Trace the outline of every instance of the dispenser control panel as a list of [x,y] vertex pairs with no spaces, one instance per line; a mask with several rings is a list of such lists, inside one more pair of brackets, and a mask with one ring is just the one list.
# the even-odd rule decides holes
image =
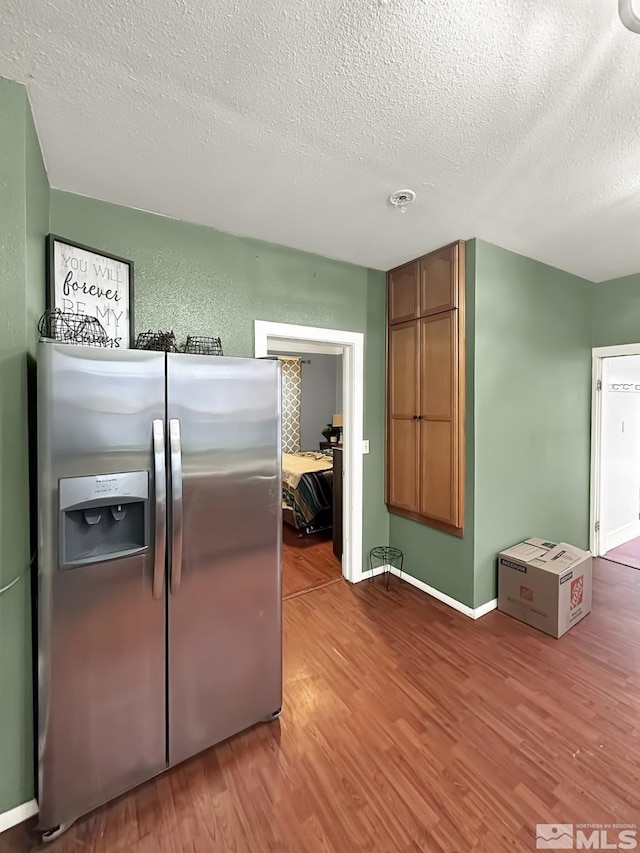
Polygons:
[[148,471],[131,471],[129,472],[69,478],[61,479],[59,484],[60,488],[60,509],[63,510],[91,500],[98,500],[103,497],[111,497],[116,495],[130,499],[147,500],[149,492]]
[[71,568],[144,553],[149,548],[149,473],[145,470],[67,478],[59,480],[60,544],[59,554],[60,568]]

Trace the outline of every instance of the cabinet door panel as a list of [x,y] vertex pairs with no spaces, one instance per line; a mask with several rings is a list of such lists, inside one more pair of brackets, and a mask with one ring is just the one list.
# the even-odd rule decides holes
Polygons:
[[420,314],[419,301],[419,286],[420,264],[416,261],[390,272],[388,278],[388,324],[395,324],[418,318]]
[[455,413],[457,361],[457,338],[456,311],[452,311],[436,315],[421,320],[420,383],[420,413],[425,418],[439,418],[452,419]]
[[454,244],[424,257],[420,263],[420,317],[449,310],[458,307],[458,244]]
[[391,418],[388,435],[389,445],[388,504],[414,512],[418,512],[419,504],[419,468],[417,461],[419,455],[418,436],[418,422],[413,420]]
[[419,321],[414,321],[389,328],[388,369],[387,494],[387,503],[414,512],[418,512],[419,502],[418,426],[419,390],[418,380],[419,362]]
[[453,310],[425,318],[420,321],[420,436],[421,482],[420,513],[455,526],[459,524],[458,493],[458,454],[459,444],[457,311]]
[[451,421],[424,421],[420,422],[421,486],[420,512],[424,515],[457,526],[455,507],[457,500],[457,478],[455,474],[454,431]]
[[392,417],[412,417],[419,413],[418,379],[419,363],[419,337],[420,331],[418,322],[409,322],[389,329],[389,410]]

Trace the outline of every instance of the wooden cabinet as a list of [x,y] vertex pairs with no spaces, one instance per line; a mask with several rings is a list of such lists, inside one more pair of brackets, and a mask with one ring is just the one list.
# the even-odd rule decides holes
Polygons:
[[459,297],[460,268],[459,259],[460,249],[457,243],[403,265],[388,273],[388,324],[393,325],[433,314],[455,309],[458,305]]
[[[456,243],[399,268],[403,272],[399,278],[393,270],[388,276],[387,455],[387,476],[386,499],[390,511],[462,536],[464,520],[464,243]],[[413,278],[413,303],[405,291],[400,301],[397,281],[408,289],[410,279],[405,271],[410,268],[419,271]],[[395,319],[413,304],[417,313],[415,318],[398,323]]]
[[412,262],[388,273],[388,311],[389,323],[395,324],[418,318],[420,314],[420,269],[419,262]]

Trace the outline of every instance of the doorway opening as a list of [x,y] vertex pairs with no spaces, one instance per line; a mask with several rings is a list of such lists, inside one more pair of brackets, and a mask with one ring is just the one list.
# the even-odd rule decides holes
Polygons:
[[270,344],[269,355],[275,355],[282,364],[282,498],[283,525],[282,538],[282,576],[283,598],[287,599],[327,585],[342,578],[343,531],[342,526],[343,410],[342,354],[311,353],[304,356],[289,352],[279,353],[282,343]]
[[[343,578],[351,582],[362,580],[362,518],[363,496],[362,458],[364,363],[364,335],[357,333],[259,321],[255,321],[255,356],[283,358],[283,513],[285,520],[283,535],[283,593],[287,598]],[[299,382],[299,415],[296,423],[296,389]],[[287,411],[293,398],[294,413]],[[324,388],[320,400],[319,388]]]
[[640,345],[594,349],[593,375],[594,379],[592,436],[591,533],[591,550],[595,556],[640,569]]

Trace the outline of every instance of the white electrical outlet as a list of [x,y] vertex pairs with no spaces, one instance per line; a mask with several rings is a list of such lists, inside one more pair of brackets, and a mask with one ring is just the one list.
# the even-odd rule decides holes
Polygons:
[[362,445],[362,450],[363,454],[369,454],[369,440],[363,440]]

